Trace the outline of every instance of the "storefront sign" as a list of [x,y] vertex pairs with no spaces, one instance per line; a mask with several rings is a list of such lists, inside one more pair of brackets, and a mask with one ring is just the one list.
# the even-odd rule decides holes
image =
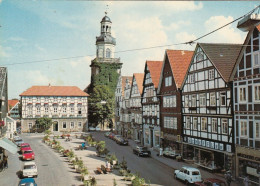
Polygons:
[[260,157],[255,157],[251,155],[241,154],[243,153],[238,153],[237,156],[240,157],[252,160],[259,161],[260,163]]

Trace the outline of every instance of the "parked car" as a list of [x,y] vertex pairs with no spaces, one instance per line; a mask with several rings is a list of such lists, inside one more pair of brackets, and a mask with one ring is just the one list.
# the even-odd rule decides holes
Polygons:
[[32,150],[32,149],[28,150],[27,150],[22,153],[22,159],[25,160],[34,160],[35,159],[35,155],[33,151]]
[[205,179],[201,182],[195,182],[195,185],[198,186],[227,186],[225,181],[219,179],[213,178],[208,178],[206,179]]
[[114,133],[110,133],[108,137],[111,139],[114,139],[115,134]]
[[14,138],[14,142],[18,147],[22,146],[20,145],[24,143],[24,142],[20,137],[15,139]]
[[135,146],[137,147],[133,149],[133,153],[138,155],[139,156],[150,156],[151,154],[151,152],[146,148],[148,147],[139,146]]
[[117,138],[116,142],[118,143],[116,144],[123,145],[128,145],[128,140],[124,139],[123,137],[118,137],[120,138]]
[[113,140],[117,142],[118,139],[122,137],[121,135],[115,135],[113,139]]
[[101,131],[100,127],[97,126],[95,129],[97,131]]
[[111,132],[107,132],[104,134],[106,138],[107,137],[109,136]]
[[20,150],[21,154],[23,151],[31,149],[30,145],[27,143],[22,143],[20,146]]
[[201,175],[199,170],[195,168],[191,167],[187,167],[185,166],[183,167],[179,170],[175,170],[174,173],[174,177],[175,179],[179,179],[185,182],[187,184],[185,185],[196,183],[194,182],[199,182],[203,181],[201,179]]
[[20,181],[18,186],[37,186],[36,182],[35,182],[34,178],[25,178],[21,180]]
[[95,131],[97,129],[94,127],[89,127],[89,131]]
[[31,162],[25,162],[22,169],[22,175],[23,179],[25,177],[37,177],[38,175],[37,167],[35,162],[33,161],[29,161]]

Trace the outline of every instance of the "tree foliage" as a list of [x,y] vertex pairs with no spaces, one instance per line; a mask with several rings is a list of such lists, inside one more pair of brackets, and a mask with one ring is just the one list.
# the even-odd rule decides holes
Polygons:
[[35,123],[39,126],[39,128],[46,130],[47,130],[51,127],[52,123],[52,119],[50,118],[42,117],[44,118],[37,118]]
[[93,93],[90,94],[89,101],[89,122],[94,126],[98,126],[96,125],[101,124],[103,129],[105,123],[110,123],[112,120],[114,116],[114,96],[108,86],[104,85],[99,85],[95,87],[94,86]]

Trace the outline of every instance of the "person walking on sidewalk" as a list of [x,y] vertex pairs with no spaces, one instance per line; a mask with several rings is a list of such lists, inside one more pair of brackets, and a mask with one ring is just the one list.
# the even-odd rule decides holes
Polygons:
[[228,186],[230,186],[232,179],[231,171],[227,171],[225,175],[225,178]]
[[4,168],[6,168],[7,170],[8,166],[8,156],[5,156],[4,159]]

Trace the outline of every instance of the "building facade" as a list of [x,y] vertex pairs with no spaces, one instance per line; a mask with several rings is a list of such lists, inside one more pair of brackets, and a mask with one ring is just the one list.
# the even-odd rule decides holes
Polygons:
[[131,122],[131,129],[132,139],[138,142],[141,142],[143,137],[142,124],[142,112],[141,97],[143,89],[143,85],[142,85],[144,77],[144,74],[142,73],[135,73],[133,74],[132,83],[130,97],[130,111],[132,116],[131,117],[132,121]]
[[163,63],[159,84],[157,92],[160,98],[160,119],[162,146],[165,151],[169,151],[173,153],[181,153],[182,147],[182,101],[181,92],[180,88],[184,79],[186,73],[188,69],[193,53],[192,51],[176,50],[166,50],[164,58]]
[[115,94],[115,129],[116,133],[123,135],[122,134],[122,123],[121,125],[122,117],[122,107],[124,94],[124,90],[126,79],[129,78],[130,80],[131,76],[121,76],[120,74],[117,84]]
[[128,78],[126,78],[125,81],[124,92],[122,102],[122,106],[121,110],[122,116],[120,121],[121,125],[121,135],[126,138],[131,138],[131,133],[132,131],[131,126],[131,122],[132,118],[130,107],[130,97],[132,81],[132,77]]
[[241,49],[241,45],[221,44],[211,44],[199,43],[197,45],[182,87],[183,125],[183,157],[186,159],[193,159],[197,165],[210,170],[232,170],[234,173],[235,163],[234,129],[233,122],[233,105],[232,101],[233,89],[230,79],[234,65]]
[[159,114],[160,116],[159,109],[160,105],[159,104],[159,99],[157,96],[157,91],[162,65],[162,61],[146,61],[144,73],[143,87],[142,100],[142,107],[143,139],[143,144],[148,147],[157,149],[157,151],[160,147],[160,123]]
[[13,100],[8,100],[8,115],[15,120],[18,121],[20,120],[19,106],[20,104],[19,100],[15,99]]
[[88,99],[87,101],[88,94],[82,91],[78,87],[72,86],[52,86],[33,86],[25,91],[21,95],[22,113],[22,117],[21,122],[22,132],[31,132],[40,128],[34,122],[39,118],[46,117],[52,119],[53,124],[51,127],[51,131],[67,132],[82,131],[86,131],[88,126],[88,122],[87,118],[88,114]]
[[260,92],[260,51],[259,47],[260,37],[260,24],[249,31],[244,43],[244,46],[238,59],[237,64],[234,70],[234,77],[233,81],[234,85],[234,115],[235,131],[236,153],[236,177],[242,178],[247,176],[251,182],[256,184],[259,183],[260,161]]

